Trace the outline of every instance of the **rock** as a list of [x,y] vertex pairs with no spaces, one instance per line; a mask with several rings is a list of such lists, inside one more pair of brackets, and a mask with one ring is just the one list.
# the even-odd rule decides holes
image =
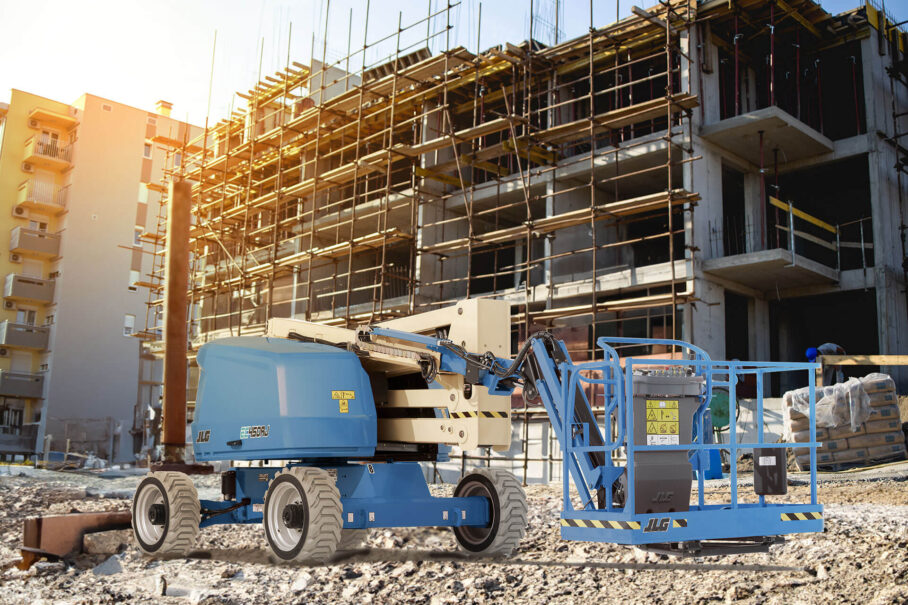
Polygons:
[[346,587],[342,592],[342,596],[345,601],[349,602],[361,591],[362,587],[353,583],[352,585]]
[[391,576],[396,578],[405,577],[412,575],[416,572],[416,565],[412,562],[408,562],[396,568],[390,573]]
[[87,554],[118,554],[132,541],[132,534],[130,530],[114,530],[86,534],[83,538],[83,552]]
[[751,593],[751,589],[739,584],[735,584],[727,589],[725,596],[725,603],[732,603],[745,598]]
[[824,565],[819,565],[816,570],[816,576],[818,580],[825,580],[829,578],[829,575]]
[[167,592],[167,578],[162,574],[156,577],[155,585],[154,590],[156,595],[166,596]]
[[239,574],[241,574],[241,570],[236,567],[229,567],[220,573],[221,578],[235,578]]
[[62,572],[66,570],[66,565],[61,561],[39,561],[32,566],[31,573],[36,576],[43,576]]
[[119,555],[113,555],[92,569],[92,573],[97,576],[107,576],[116,574],[122,572],[122,567]]
[[291,586],[291,592],[299,593],[305,590],[310,584],[313,578],[311,574],[305,571],[299,573],[295,579]]

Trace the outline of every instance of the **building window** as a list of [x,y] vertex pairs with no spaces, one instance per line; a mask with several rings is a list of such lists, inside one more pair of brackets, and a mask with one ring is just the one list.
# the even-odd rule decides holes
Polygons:
[[142,246],[143,242],[141,238],[142,232],[143,234],[143,229],[137,227],[134,231],[134,245],[137,246]]
[[182,156],[181,152],[176,152],[174,156],[174,167],[180,167],[182,162]]
[[49,370],[49,364],[45,363],[41,363],[43,364],[40,364],[39,369],[40,371],[45,372]]
[[101,107],[103,111],[111,112],[112,110],[112,106],[109,104],[102,104]]
[[147,118],[147,124],[152,125],[156,125],[156,118],[149,116]]
[[125,314],[124,320],[123,335],[126,336],[130,336],[134,334],[136,316],[133,314]]
[[152,157],[152,146],[150,143],[146,143],[145,142],[144,147],[143,157],[147,159],[151,159]]
[[32,309],[17,308],[17,323],[27,325],[34,326],[36,322],[36,311]]
[[140,272],[135,270],[131,270],[129,274],[128,290],[134,292],[138,290],[136,284],[140,279]]
[[53,325],[55,317],[55,315],[53,314],[48,314],[45,319],[45,325]]

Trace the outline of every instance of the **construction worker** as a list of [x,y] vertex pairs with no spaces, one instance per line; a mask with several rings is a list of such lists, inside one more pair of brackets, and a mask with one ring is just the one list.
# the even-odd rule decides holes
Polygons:
[[[818,356],[825,355],[845,355],[846,353],[842,347],[834,343],[825,343],[817,347],[811,347],[806,350],[806,357],[811,362],[815,362]],[[839,366],[827,365],[823,367],[823,386],[844,382],[844,375]]]

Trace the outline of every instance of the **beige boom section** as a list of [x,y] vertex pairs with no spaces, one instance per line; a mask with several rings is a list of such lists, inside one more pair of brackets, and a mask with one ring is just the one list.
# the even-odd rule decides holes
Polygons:
[[[423,443],[455,445],[465,450],[487,447],[506,451],[510,446],[511,431],[510,396],[490,395],[486,387],[477,385],[466,388],[463,375],[439,371],[429,388],[392,388],[374,393],[378,417],[378,442]],[[481,352],[489,351],[503,359],[511,356],[510,304],[505,301],[486,299],[469,299],[452,306],[408,317],[381,322],[375,326],[431,336],[443,336],[469,351]],[[357,337],[361,329],[347,329],[292,319],[275,318],[268,321],[267,336],[287,338],[293,335],[338,345],[356,345],[365,370],[373,377],[380,376],[395,384],[393,379],[420,373],[420,360],[430,356],[439,365],[439,355],[421,346],[395,339],[372,335],[367,343]]]

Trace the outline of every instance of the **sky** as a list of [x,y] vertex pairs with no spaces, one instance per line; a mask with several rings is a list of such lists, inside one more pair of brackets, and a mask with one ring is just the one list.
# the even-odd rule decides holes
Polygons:
[[[444,7],[447,0],[370,0],[366,30],[367,0],[327,0],[299,0],[0,0],[0,102],[8,101],[11,87],[71,104],[85,92],[151,111],[159,98],[173,103],[173,116],[202,126],[209,114],[212,122],[226,116],[237,99],[233,92],[249,90],[259,78],[283,68],[288,60],[308,64],[311,56],[333,63],[352,52],[351,71],[362,69],[362,42],[368,40],[367,66],[395,52],[398,22],[405,28],[400,40],[401,48],[412,47],[428,34],[432,35],[431,50],[435,53],[447,47]],[[462,45],[474,52],[506,41],[516,43],[529,37],[530,0],[452,0],[450,46]],[[590,0],[559,0],[559,40],[586,34],[590,25]],[[650,6],[653,0],[593,0],[593,21],[596,28],[628,15],[632,4]],[[553,43],[556,0],[533,0],[535,39],[545,43]],[[820,4],[832,14],[857,6],[860,0],[825,0]],[[908,19],[908,2],[887,2],[896,19]],[[430,10],[438,15],[427,20]]]

